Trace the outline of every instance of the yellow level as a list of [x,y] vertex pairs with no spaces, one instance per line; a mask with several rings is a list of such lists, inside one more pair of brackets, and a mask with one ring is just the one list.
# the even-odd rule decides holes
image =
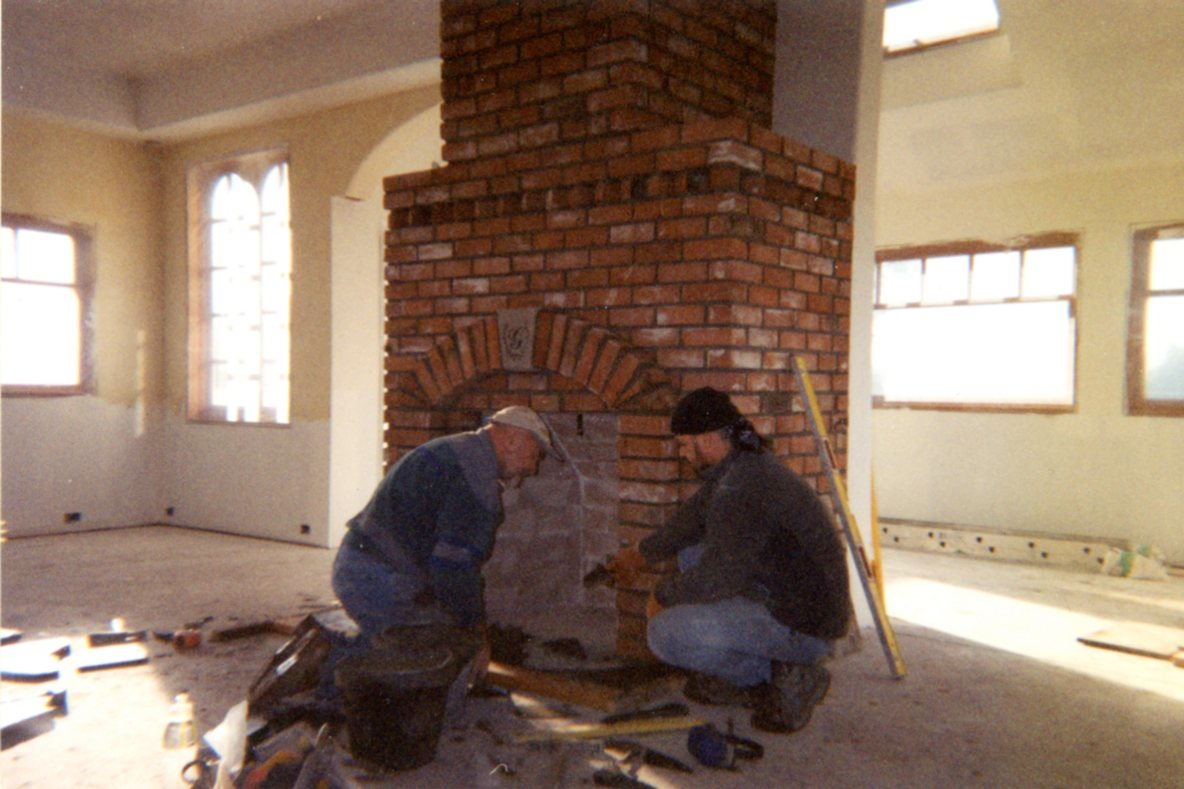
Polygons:
[[869,580],[869,568],[858,526],[850,510],[845,484],[839,471],[809,374],[800,358],[796,354],[793,358],[794,370],[813,434],[819,446],[823,465],[826,470],[835,502],[835,509],[841,529],[853,557],[855,566],[874,618],[877,632],[894,677],[900,679],[906,675],[906,669],[893,631],[887,617],[882,598],[872,586]]

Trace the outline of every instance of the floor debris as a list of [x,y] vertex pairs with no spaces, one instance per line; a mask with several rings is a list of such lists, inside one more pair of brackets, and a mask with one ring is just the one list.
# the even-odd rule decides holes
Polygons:
[[1184,630],[1138,622],[1120,622],[1079,638],[1080,642],[1089,646],[1114,650],[1131,654],[1167,660],[1172,660],[1177,653],[1184,649]]

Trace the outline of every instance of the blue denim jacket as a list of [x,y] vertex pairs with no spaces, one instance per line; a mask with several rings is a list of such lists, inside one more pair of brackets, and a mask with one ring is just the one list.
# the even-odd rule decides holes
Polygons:
[[481,567],[492,551],[495,530],[503,516],[495,452],[487,432],[471,432],[447,436],[427,442],[400,458],[380,483],[366,507],[347,523],[350,530],[361,535],[368,550],[378,554],[398,571],[426,577],[437,602],[452,615],[458,625],[469,626],[484,619]]

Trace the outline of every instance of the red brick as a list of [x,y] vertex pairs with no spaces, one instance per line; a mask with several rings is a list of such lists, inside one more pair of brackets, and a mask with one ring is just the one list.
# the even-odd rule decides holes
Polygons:
[[661,326],[677,326],[698,325],[703,323],[705,310],[702,304],[678,304],[658,308],[655,317],[656,323]]
[[603,391],[605,385],[617,363],[624,348],[618,340],[610,339],[605,342],[588,382],[589,388],[599,393]]
[[735,258],[742,259],[746,257],[747,245],[743,240],[730,238],[716,238],[712,239],[689,240],[684,243],[685,254],[686,258],[694,260],[715,260],[727,258]]
[[641,328],[635,330],[633,334],[639,344],[647,348],[653,348],[678,345],[679,339],[679,330],[675,328]]
[[747,333],[743,328],[720,327],[716,328],[704,328],[684,329],[682,337],[684,344],[691,346],[717,347],[724,346],[744,346],[747,342]]
[[607,337],[606,333],[598,329],[594,329],[588,333],[581,348],[571,375],[573,379],[586,386],[591,376],[598,355]]
[[595,288],[587,290],[585,302],[588,306],[603,307],[627,305],[632,303],[632,290],[625,288]]
[[666,368],[678,368],[703,369],[706,365],[706,353],[703,349],[673,348],[669,349],[658,349],[657,356],[659,364]]

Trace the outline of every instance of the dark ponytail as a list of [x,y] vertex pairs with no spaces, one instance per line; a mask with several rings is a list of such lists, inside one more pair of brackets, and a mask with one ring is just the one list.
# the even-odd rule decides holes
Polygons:
[[742,417],[729,427],[725,428],[727,436],[733,448],[744,451],[759,453],[768,447],[768,442],[757,433],[752,423],[746,418]]

